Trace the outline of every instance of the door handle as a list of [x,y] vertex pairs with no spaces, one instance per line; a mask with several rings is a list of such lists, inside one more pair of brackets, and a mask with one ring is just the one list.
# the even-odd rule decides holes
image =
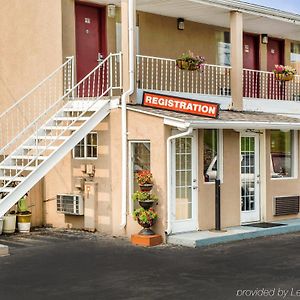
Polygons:
[[198,189],[198,186],[193,186],[194,191],[195,190]]
[[98,53],[98,56],[97,61],[99,64],[103,62],[103,55],[100,53]]

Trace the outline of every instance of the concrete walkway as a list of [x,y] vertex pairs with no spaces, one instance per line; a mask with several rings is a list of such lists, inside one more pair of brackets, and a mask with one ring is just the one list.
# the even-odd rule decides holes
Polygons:
[[198,247],[229,242],[260,237],[296,232],[300,231],[300,219],[292,219],[290,220],[286,220],[273,222],[271,223],[278,224],[284,224],[284,226],[280,226],[268,228],[263,228],[246,226],[242,226],[232,227],[226,228],[224,232],[206,231],[202,231],[192,232],[170,235],[166,241],[170,244],[179,245],[191,247]]

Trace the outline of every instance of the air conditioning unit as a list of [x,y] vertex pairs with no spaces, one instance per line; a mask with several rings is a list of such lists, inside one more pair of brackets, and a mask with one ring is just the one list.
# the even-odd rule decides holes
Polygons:
[[83,199],[82,195],[66,194],[60,194],[58,195],[57,196],[57,212],[62,213],[69,215],[84,215]]

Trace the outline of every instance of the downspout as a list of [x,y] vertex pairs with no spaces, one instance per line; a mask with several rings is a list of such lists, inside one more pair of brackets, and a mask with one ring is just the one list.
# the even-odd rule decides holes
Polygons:
[[127,118],[126,103],[127,99],[134,91],[134,4],[133,6],[134,0],[128,0],[128,35],[129,51],[128,55],[129,59],[129,89],[122,94],[121,101],[121,114],[122,136],[122,196],[121,219],[121,228],[125,228],[127,221]]
[[192,134],[194,128],[190,127],[187,130],[187,131],[177,134],[168,137],[167,142],[167,225],[166,234],[168,235],[170,234],[172,230],[171,221],[171,208],[172,196],[171,175],[171,155],[172,157],[171,150],[171,144],[172,140],[178,138]]

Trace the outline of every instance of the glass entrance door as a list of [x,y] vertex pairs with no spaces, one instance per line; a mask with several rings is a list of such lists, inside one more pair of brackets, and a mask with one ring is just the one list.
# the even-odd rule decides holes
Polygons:
[[196,230],[197,228],[197,204],[196,202],[198,190],[196,174],[196,170],[197,162],[195,161],[196,150],[195,152],[196,144],[196,135],[192,136],[189,136],[176,139],[173,143],[173,174],[172,178],[173,192],[173,204],[172,217],[173,221],[172,232],[180,232]]
[[241,172],[240,177],[241,175],[241,223],[256,222],[260,220],[260,191],[259,158],[259,138],[258,134],[243,134],[241,137],[241,160],[240,162],[241,166],[240,170]]

